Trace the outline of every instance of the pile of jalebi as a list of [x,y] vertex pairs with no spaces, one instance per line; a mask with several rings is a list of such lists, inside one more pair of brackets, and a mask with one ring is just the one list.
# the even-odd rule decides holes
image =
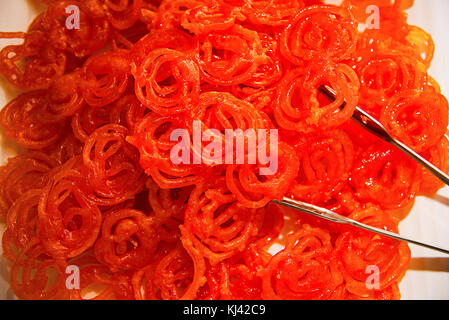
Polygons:
[[[46,10],[33,21],[27,32],[0,33],[0,38],[21,38],[24,43],[5,47],[0,51],[0,74],[24,92],[0,111],[0,124],[5,135],[27,150],[0,168],[0,219],[5,219],[7,227],[2,239],[3,255],[12,262],[10,285],[20,299],[400,299],[398,285],[408,266],[411,252],[406,244],[348,227],[343,227],[279,207],[270,201],[286,196],[322,206],[372,226],[397,232],[399,223],[410,212],[416,196],[434,194],[444,185],[400,152],[356,125],[350,118],[357,104],[380,120],[391,133],[441,168],[449,172],[448,105],[436,82],[427,74],[434,52],[432,37],[418,27],[408,25],[405,11],[413,1],[367,0],[344,0],[338,7],[312,0],[41,0]],[[173,130],[182,129],[191,137],[195,128],[203,133],[214,129],[216,138],[223,138],[230,129],[278,130],[278,168],[274,175],[260,175],[266,162],[219,164],[208,159],[198,163],[174,163],[171,158]],[[293,231],[281,238],[285,247],[275,254],[270,250],[283,233],[285,216],[294,217]],[[367,27],[367,7],[374,5],[380,10],[379,29]],[[80,287],[67,285],[68,272],[74,266],[79,269]],[[79,9],[79,28],[68,29],[66,19],[74,19],[67,7]],[[368,270],[374,266],[379,272],[379,282],[374,288],[367,285]],[[324,84],[336,91],[336,101],[329,101],[318,90]],[[201,139],[192,151],[207,147]]]

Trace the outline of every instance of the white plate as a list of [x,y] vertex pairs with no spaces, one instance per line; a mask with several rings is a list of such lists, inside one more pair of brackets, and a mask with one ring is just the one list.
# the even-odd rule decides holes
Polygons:
[[[449,257],[419,247],[411,246],[413,258],[409,269],[400,286],[403,299],[449,299]],[[449,20],[447,16],[449,9],[449,0],[415,0],[415,5],[409,12],[409,23],[422,27],[432,35],[436,45],[436,54],[429,73],[440,83],[443,93],[449,98],[449,42],[447,42],[447,33],[449,29]],[[449,189],[447,188],[440,192],[436,199],[418,198],[413,211],[400,227],[400,232],[405,235],[410,235],[420,240],[439,245],[449,248]],[[0,31],[25,31],[35,15],[43,8],[33,0],[0,0]],[[13,295],[8,284],[8,263],[0,256],[0,299],[12,299]],[[0,108],[20,92],[0,78]],[[15,153],[18,145],[5,139],[0,134],[0,163],[4,163],[7,158]],[[10,40],[0,40],[0,48],[14,42]],[[0,223],[0,236],[4,228],[4,224]]]

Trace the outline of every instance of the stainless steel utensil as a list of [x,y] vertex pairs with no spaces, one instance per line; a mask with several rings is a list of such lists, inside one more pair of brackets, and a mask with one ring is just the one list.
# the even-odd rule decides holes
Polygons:
[[[418,241],[401,235],[364,224],[335,213],[327,209],[310,204],[288,198],[285,198],[281,201],[275,200],[274,203],[293,208],[302,212],[336,223],[348,225],[359,228],[384,236],[398,240],[403,241],[443,253],[449,254],[449,250],[443,248]],[[449,175],[441,170],[400,141],[391,136],[380,122],[369,114],[357,106],[352,119],[362,127],[378,137],[400,149],[410,157],[419,163],[447,185],[449,185]],[[330,101],[335,101],[336,97],[336,92],[330,87],[325,85],[320,87],[320,92],[324,94]]]
[[285,198],[280,201],[276,200],[272,201],[275,203],[292,208],[300,211],[335,223],[348,225],[359,228],[384,236],[398,240],[407,242],[416,245],[447,254],[449,254],[449,250],[436,246],[432,245],[404,236],[388,231],[370,226],[348,218],[333,212],[327,209],[299,201],[294,200],[289,198]]
[[[422,165],[444,183],[449,186],[449,175],[444,172],[414,151],[409,147],[397,139],[391,136],[380,122],[368,113],[357,106],[352,118],[355,122],[373,134],[398,148],[414,160]],[[330,87],[325,85],[320,87],[320,91],[331,100],[336,100],[336,92]]]

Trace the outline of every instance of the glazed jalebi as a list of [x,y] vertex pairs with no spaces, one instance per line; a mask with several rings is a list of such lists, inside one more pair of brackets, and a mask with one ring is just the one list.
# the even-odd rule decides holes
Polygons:
[[[449,172],[448,104],[437,83],[428,73],[435,49],[432,37],[419,27],[408,25],[406,10],[414,1],[345,0],[338,6],[316,0],[40,0],[46,7],[25,32],[0,32],[0,39],[23,39],[22,43],[4,47],[0,52],[0,74],[23,92],[0,111],[0,125],[6,137],[13,139],[26,150],[0,167],[0,217],[7,225],[2,237],[3,255],[12,262],[10,285],[16,295],[22,299],[400,299],[399,284],[407,269],[411,254],[407,244],[291,211],[271,202],[286,196],[318,205],[375,227],[397,232],[399,223],[411,210],[417,195],[433,195],[443,187],[440,181],[392,146],[386,144],[350,120],[357,105],[379,119],[391,134],[444,170]],[[376,5],[381,15],[379,28],[370,28],[366,7]],[[67,29],[68,7],[79,9],[79,29]],[[67,270],[79,269],[79,288],[67,286]],[[368,270],[378,270],[379,279],[375,287],[367,286]],[[335,91],[335,101],[329,101],[319,90],[324,84]],[[275,166],[268,161],[275,150],[278,160]],[[260,144],[257,152],[250,147],[251,142]]]

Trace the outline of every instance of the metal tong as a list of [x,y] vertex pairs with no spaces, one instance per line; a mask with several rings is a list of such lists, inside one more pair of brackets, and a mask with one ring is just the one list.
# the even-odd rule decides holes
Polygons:
[[[447,254],[449,254],[449,250],[418,241],[392,232],[370,226],[348,218],[321,207],[288,198],[284,198],[280,201],[276,200],[272,202],[295,209],[300,211],[335,223],[348,225],[398,240],[407,242],[416,245]],[[385,128],[379,121],[363,110],[357,107],[351,119],[373,134],[396,147],[413,159],[418,162],[438,178],[447,185],[449,185],[449,175],[445,173],[400,141],[392,137]],[[330,86],[323,85],[318,89],[330,100],[335,102],[336,96],[335,92]]]
[[[445,173],[427,160],[414,151],[409,147],[400,141],[392,137],[378,120],[357,106],[354,113],[353,112],[352,120],[368,131],[387,142],[393,145],[402,151],[414,160],[422,165],[444,183],[449,186],[449,175]],[[320,86],[320,92],[322,93],[329,99],[333,101],[336,99],[336,94],[334,90],[328,86]]]
[[274,200],[272,202],[295,209],[300,211],[335,223],[348,225],[378,234],[384,236],[398,240],[407,242],[416,245],[447,254],[449,254],[449,250],[435,246],[415,240],[411,238],[407,237],[388,231],[370,226],[338,214],[326,209],[306,203],[298,201],[288,198],[284,198],[282,201]]

